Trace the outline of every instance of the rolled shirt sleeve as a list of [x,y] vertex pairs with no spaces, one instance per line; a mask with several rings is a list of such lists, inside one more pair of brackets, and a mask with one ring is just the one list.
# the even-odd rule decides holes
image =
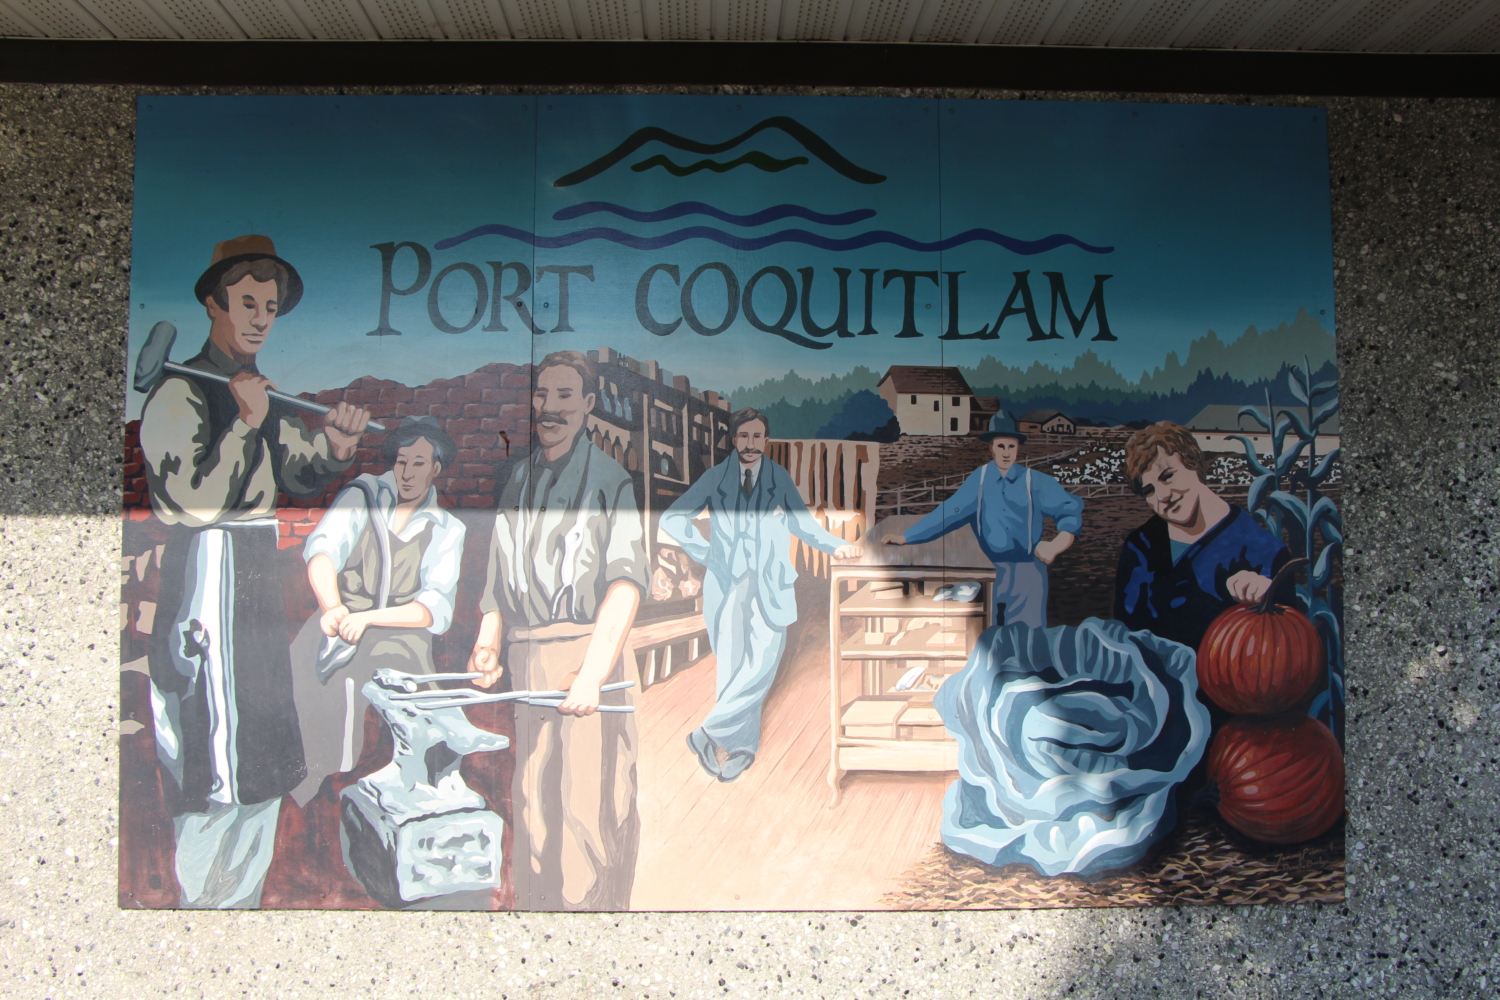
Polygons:
[[302,554],[305,562],[310,562],[316,555],[327,555],[338,571],[345,567],[357,541],[368,523],[368,509],[364,494],[356,488],[347,487],[342,490],[304,543]]
[[635,584],[644,592],[648,586],[648,571],[645,553],[643,521],[635,500],[633,482],[625,476],[615,488],[615,497],[604,529],[606,536],[603,542],[605,561],[603,584],[605,588],[619,580],[627,580]]
[[[505,569],[509,562],[505,552],[505,540],[511,537],[514,524],[503,510],[496,516],[488,553],[486,581],[484,589],[480,597],[479,608],[481,614],[500,613],[501,609],[502,588],[508,588],[510,578]],[[514,603],[508,600],[507,604]]]
[[1040,481],[1040,486],[1036,491],[1039,510],[1045,515],[1052,517],[1059,532],[1066,532],[1076,536],[1081,535],[1083,525],[1082,514],[1084,503],[1083,499],[1067,492],[1055,478],[1043,473],[1036,473],[1035,477]]
[[450,514],[444,514],[443,522],[434,524],[433,535],[424,553],[420,568],[421,590],[414,599],[428,609],[433,618],[427,630],[433,634],[444,634],[451,624],[458,581],[460,574],[466,529],[462,522]]
[[277,507],[278,475],[289,494],[303,498],[315,496],[353,460],[334,460],[327,434],[308,432],[298,419],[281,415],[282,409],[274,404],[266,420],[277,420],[274,446],[261,431],[236,417],[215,441],[207,396],[187,377],[172,376],[160,380],[143,409],[140,437],[153,507],[163,523],[197,528],[228,520],[250,520],[273,516]]

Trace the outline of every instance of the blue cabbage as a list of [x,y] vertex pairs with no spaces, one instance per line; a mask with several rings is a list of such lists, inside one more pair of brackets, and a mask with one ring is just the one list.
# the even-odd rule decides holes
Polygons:
[[959,745],[959,778],[946,792],[941,834],[947,847],[995,866],[1022,861],[1048,876],[1070,873],[1088,876],[1135,863],[1175,822],[1175,790],[1203,756],[1210,729],[1209,710],[1198,700],[1194,650],[1144,631],[1131,632],[1120,622],[1090,618],[1078,626],[1035,629],[1020,624],[986,630],[964,668],[944,683],[933,702]]

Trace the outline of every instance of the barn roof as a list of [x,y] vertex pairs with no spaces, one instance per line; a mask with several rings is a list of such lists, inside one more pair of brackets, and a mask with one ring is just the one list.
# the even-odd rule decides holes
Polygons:
[[[1189,429],[1204,432],[1265,433],[1265,429],[1250,416],[1240,416],[1241,404],[1212,404],[1204,407],[1184,425]],[[1319,434],[1340,434],[1339,414],[1335,414],[1322,424],[1319,430]]]
[[972,390],[957,367],[920,366],[897,366],[890,367],[877,385],[882,384],[887,380],[891,380],[897,393],[919,393],[945,395],[972,395]]
[[1040,424],[1046,423],[1056,417],[1061,416],[1070,421],[1072,420],[1060,411],[1052,410],[1032,410],[1022,415],[1019,420],[1025,422],[1034,422]]

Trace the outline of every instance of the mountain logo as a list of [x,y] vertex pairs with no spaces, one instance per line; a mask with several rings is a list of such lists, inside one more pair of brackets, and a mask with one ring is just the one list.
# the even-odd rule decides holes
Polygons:
[[[572,186],[596,176],[628,157],[647,143],[658,142],[684,152],[710,156],[731,150],[764,131],[776,129],[792,137],[809,153],[843,176],[860,184],[879,184],[887,180],[887,176],[863,168],[851,162],[814,131],[789,116],[775,116],[761,121],[737,136],[719,143],[703,143],[654,126],[639,129],[608,153],[552,182],[554,187]],[[705,169],[721,173],[742,165],[749,165],[772,173],[811,161],[801,156],[780,160],[758,150],[752,150],[732,161],[722,162],[703,160],[685,166],[677,164],[665,155],[658,155],[632,165],[634,171],[643,172],[659,165],[676,176],[685,176]]]

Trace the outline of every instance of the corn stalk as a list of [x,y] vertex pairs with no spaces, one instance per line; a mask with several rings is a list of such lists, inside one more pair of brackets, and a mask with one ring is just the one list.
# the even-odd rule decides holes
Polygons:
[[[1326,724],[1343,741],[1344,670],[1341,621],[1342,594],[1332,581],[1343,543],[1341,514],[1333,500],[1322,493],[1321,488],[1332,476],[1341,450],[1337,448],[1318,458],[1317,436],[1320,427],[1339,410],[1337,379],[1312,383],[1310,362],[1304,357],[1304,367],[1291,366],[1288,375],[1289,390],[1301,406],[1274,409],[1268,388],[1264,410],[1249,405],[1239,410],[1271,434],[1271,462],[1262,462],[1250,438],[1236,436],[1245,449],[1247,462],[1256,477],[1249,491],[1247,506],[1260,523],[1278,537],[1285,537],[1293,554],[1308,559],[1307,581],[1296,586],[1297,601],[1318,630],[1327,654],[1327,681],[1308,711]],[[1304,451],[1308,457],[1305,471],[1297,467]],[[1295,434],[1295,441],[1287,446],[1289,434]]]

